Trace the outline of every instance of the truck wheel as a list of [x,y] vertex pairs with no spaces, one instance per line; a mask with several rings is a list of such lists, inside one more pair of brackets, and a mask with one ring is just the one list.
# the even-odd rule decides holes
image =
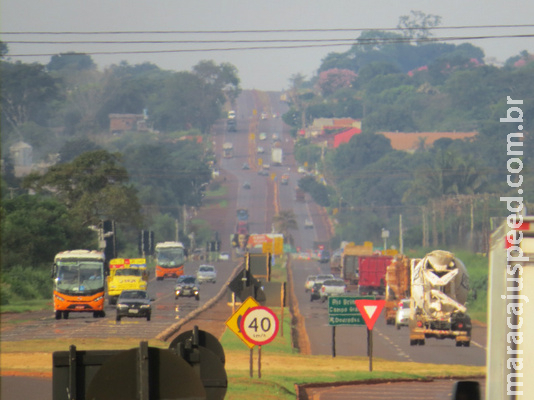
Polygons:
[[163,280],[163,277],[158,277],[155,279],[159,281]]
[[56,311],[55,314],[55,318],[56,320],[60,320],[62,316],[62,312],[60,311]]
[[463,344],[464,347],[470,347],[470,341],[464,341]]
[[151,320],[151,314],[149,314],[151,313],[147,314],[146,320],[149,321]]
[[417,340],[410,339],[410,346],[413,346],[417,345]]
[[199,295],[196,295],[195,298],[198,302],[199,300]]
[[121,317],[120,316],[116,316],[116,322],[121,322]]
[[63,317],[64,319],[68,319],[69,317],[69,313],[68,311],[64,311],[63,313]]

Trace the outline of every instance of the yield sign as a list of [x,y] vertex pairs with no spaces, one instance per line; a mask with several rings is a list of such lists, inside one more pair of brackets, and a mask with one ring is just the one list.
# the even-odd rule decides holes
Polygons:
[[369,330],[372,330],[385,304],[385,300],[380,300],[362,299],[360,300],[355,300],[356,306],[360,312]]

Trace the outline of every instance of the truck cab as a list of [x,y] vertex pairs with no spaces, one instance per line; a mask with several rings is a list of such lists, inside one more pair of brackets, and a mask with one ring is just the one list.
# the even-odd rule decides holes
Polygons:
[[124,290],[147,290],[148,274],[146,263],[146,259],[142,258],[143,259],[114,259],[110,260],[110,274],[108,277],[108,295],[110,304],[116,304],[117,299]]

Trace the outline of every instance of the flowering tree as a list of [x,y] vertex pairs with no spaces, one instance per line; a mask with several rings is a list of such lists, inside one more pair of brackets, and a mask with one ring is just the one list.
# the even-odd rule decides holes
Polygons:
[[357,76],[355,72],[351,70],[334,68],[321,72],[319,76],[318,85],[324,97],[332,94],[339,89],[344,88],[351,87]]

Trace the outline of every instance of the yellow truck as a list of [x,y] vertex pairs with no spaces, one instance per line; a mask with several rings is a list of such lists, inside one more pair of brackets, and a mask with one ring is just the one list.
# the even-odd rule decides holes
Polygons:
[[147,290],[148,274],[146,263],[146,259],[142,258],[134,259],[126,259],[118,258],[110,260],[108,282],[108,296],[110,304],[116,304],[117,299],[123,290]]

